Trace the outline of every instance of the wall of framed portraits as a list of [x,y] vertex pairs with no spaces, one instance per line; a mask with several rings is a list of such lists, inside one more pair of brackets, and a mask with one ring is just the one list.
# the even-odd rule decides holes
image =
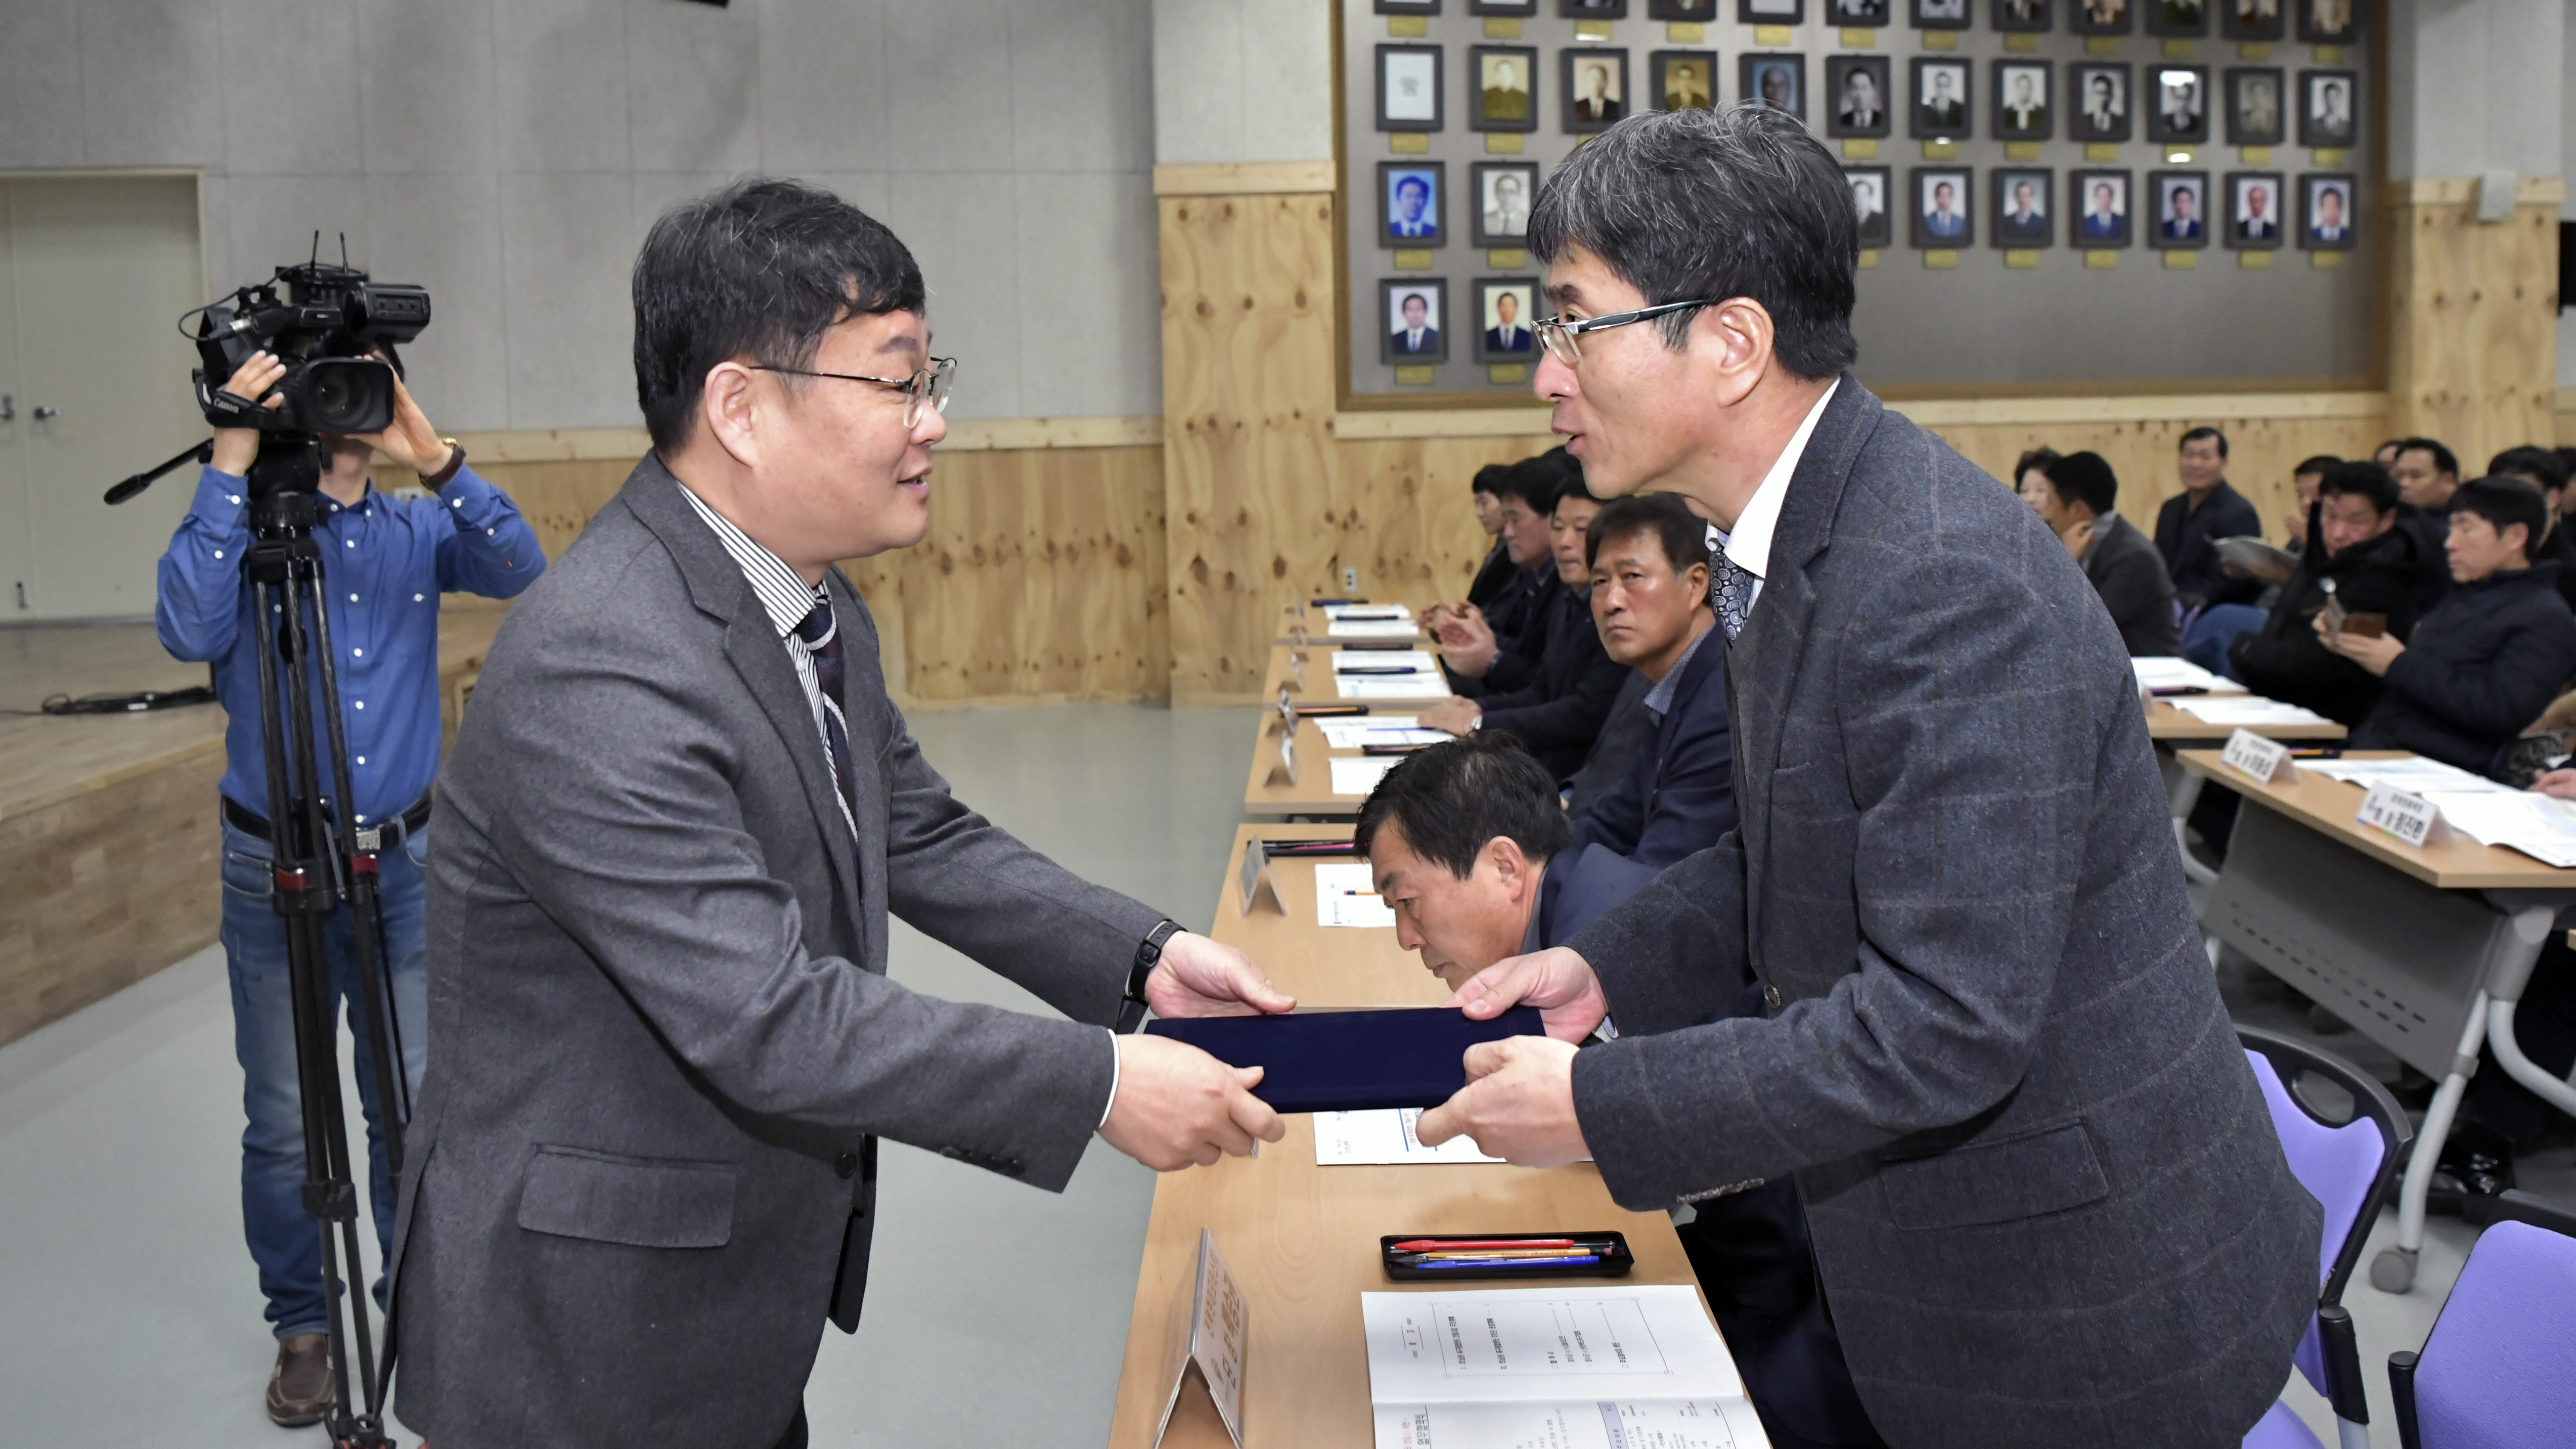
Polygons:
[[1534,362],[1535,268],[1519,245],[1536,183],[1585,138],[1634,110],[1760,102],[1794,114],[1842,157],[1863,223],[1858,374],[1873,387],[1914,394],[2159,383],[2361,387],[2373,373],[2371,209],[2380,173],[2379,98],[2361,0],[1338,0],[1343,404],[1359,409],[1513,401]]

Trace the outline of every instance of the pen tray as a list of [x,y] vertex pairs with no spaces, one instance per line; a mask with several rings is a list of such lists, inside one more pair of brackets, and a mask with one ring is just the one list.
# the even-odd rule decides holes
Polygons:
[[[1635,1260],[1623,1234],[1617,1231],[1505,1234],[1405,1234],[1381,1236],[1381,1264],[1388,1280],[1422,1282],[1474,1280],[1531,1280],[1598,1277],[1625,1278],[1632,1272]],[[1401,1260],[1395,1244],[1436,1236],[1447,1244],[1490,1244],[1499,1248],[1517,1247],[1534,1239],[1571,1237],[1607,1241],[1610,1247],[1596,1264],[1521,1268],[1501,1266],[1430,1270]]]

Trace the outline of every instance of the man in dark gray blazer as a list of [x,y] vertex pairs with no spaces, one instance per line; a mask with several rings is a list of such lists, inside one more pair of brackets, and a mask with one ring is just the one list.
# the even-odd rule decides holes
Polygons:
[[[410,1141],[393,1266],[401,1416],[441,1449],[579,1445],[759,1449],[805,1442],[801,1398],[825,1319],[855,1329],[870,1256],[878,1136],[1061,1191],[1093,1133],[1159,1170],[1212,1161],[1282,1131],[1242,1073],[1165,1039],[1112,1034],[1142,1017],[1289,1007],[1248,960],[1041,858],[950,796],[886,696],[872,619],[831,561],[908,546],[927,528],[927,482],[952,362],[929,357],[921,272],[890,231],[831,196],[790,183],[753,180],[675,209],[652,228],[635,268],[636,371],[655,450],[500,630],[443,780],[428,899],[431,1063]],[[1029,989],[1071,1021],[926,999],[886,979],[889,911]]]
[[[1597,492],[1673,491],[1725,533],[1716,592],[1728,649],[1739,827],[1558,948],[1497,963],[1456,995],[1478,1017],[1520,1000],[1543,1008],[1551,1035],[1483,1045],[1468,1053],[1469,1086],[1420,1123],[1427,1143],[1464,1130],[1488,1152],[1537,1165],[1592,1156],[1616,1201],[1649,1210],[1794,1178],[1832,1323],[1875,1434],[1897,1447],[2235,1444],[2280,1391],[2317,1293],[2321,1210],[2291,1176],[2198,944],[2131,669],[2113,627],[2068,553],[2012,493],[1871,397],[1850,375],[1856,229],[1837,162],[1792,119],[1742,108],[1639,116],[1596,138],[1551,175],[1532,218],[1553,310],[1586,330],[1549,326],[1536,384]],[[1706,1019],[1750,985],[1764,1005],[1750,1017]],[[1874,1442],[1856,1425],[1824,1442]]]

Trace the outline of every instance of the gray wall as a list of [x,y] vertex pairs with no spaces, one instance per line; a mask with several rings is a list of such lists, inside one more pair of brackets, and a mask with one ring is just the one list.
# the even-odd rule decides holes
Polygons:
[[1156,106],[1155,160],[1164,164],[1332,159],[1329,11],[1321,0],[1153,0],[1153,35]]
[[[205,244],[211,284],[228,289],[306,253],[312,229],[348,234],[352,259],[385,277],[433,287],[438,319],[409,355],[425,406],[443,429],[618,426],[635,424],[626,275],[643,230],[668,204],[746,172],[798,175],[829,187],[891,224],[919,256],[931,290],[935,347],[962,358],[955,416],[1151,415],[1161,409],[1148,0],[739,0],[729,9],[657,0],[8,0],[0,6],[0,169],[188,167],[206,174]],[[180,387],[191,356],[171,338],[166,363]]]

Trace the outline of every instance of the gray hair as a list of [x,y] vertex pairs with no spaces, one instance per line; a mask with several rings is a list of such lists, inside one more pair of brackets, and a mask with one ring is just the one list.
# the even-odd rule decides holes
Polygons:
[[[1766,308],[1775,324],[1775,355],[1788,370],[1807,380],[1836,377],[1853,363],[1859,348],[1850,328],[1859,245],[1855,206],[1841,167],[1798,121],[1764,105],[1745,103],[1723,109],[1637,113],[1586,142],[1545,181],[1534,206],[1527,233],[1530,249],[1551,261],[1571,245],[1581,245],[1643,294],[1647,305],[1747,297]],[[1668,347],[1680,351],[1697,313],[1684,311],[1659,320]]]

